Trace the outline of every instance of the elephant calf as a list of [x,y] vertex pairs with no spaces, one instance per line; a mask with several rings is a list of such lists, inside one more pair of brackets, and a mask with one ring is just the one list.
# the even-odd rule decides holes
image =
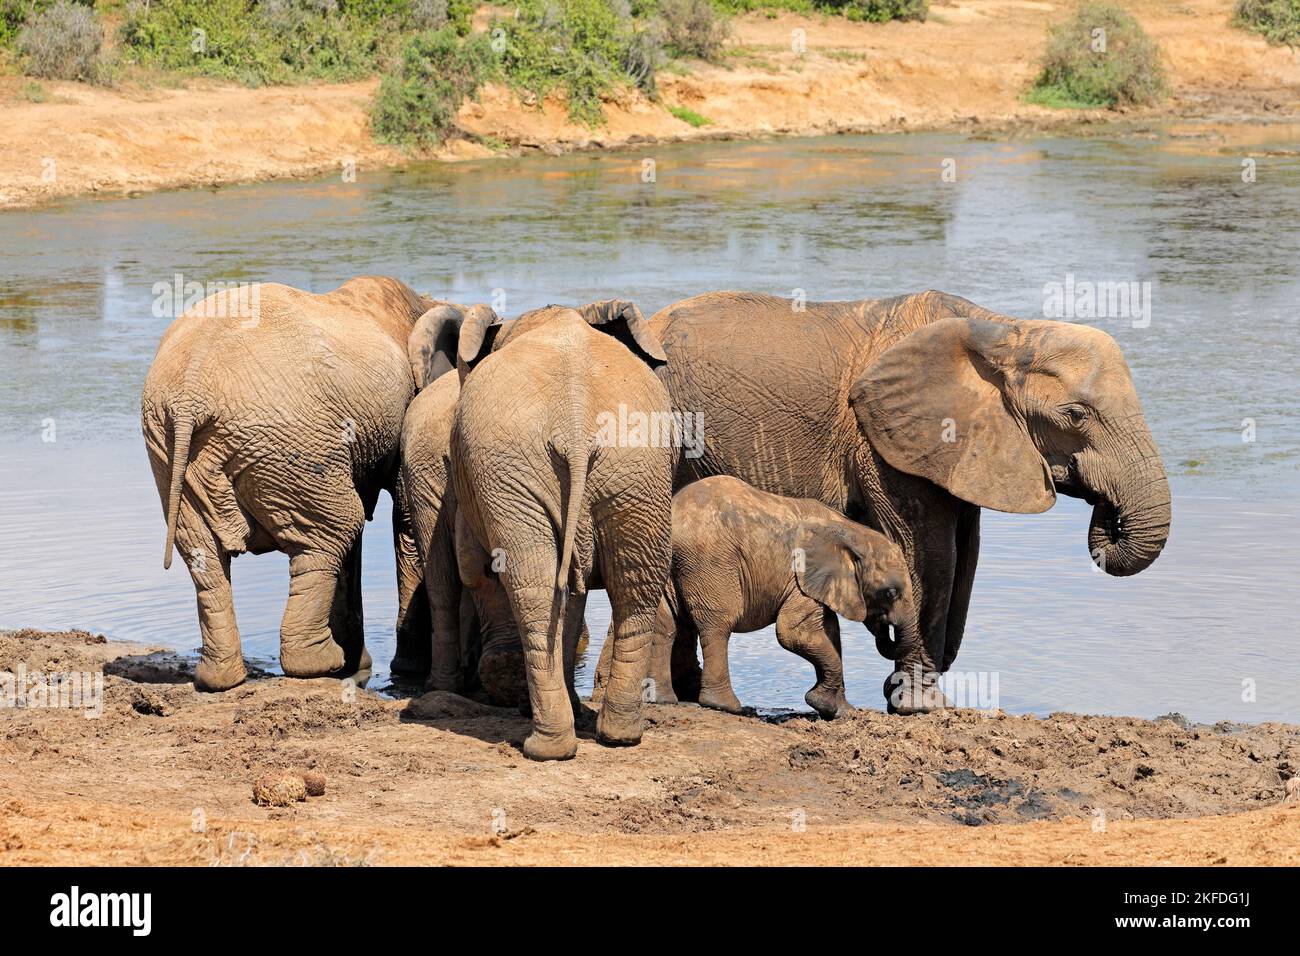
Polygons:
[[804,698],[823,718],[831,719],[852,710],[845,697],[837,614],[856,621],[903,626],[912,619],[910,579],[901,549],[881,534],[851,521],[821,502],[777,496],[757,489],[736,478],[718,475],[690,484],[673,497],[671,577],[660,606],[650,671],[658,702],[676,702],[670,669],[674,643],[684,640],[692,650],[697,632],[704,655],[699,704],[731,712],[743,709],[730,684],[727,643],[732,632],[751,632],[775,623],[779,644],[813,664],[817,681]]

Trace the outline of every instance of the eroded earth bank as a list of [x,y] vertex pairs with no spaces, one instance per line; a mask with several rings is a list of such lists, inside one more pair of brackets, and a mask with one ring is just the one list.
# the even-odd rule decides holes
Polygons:
[[[641,747],[611,750],[595,743],[592,717],[582,720],[576,761],[533,764],[519,750],[529,722],[516,713],[445,693],[399,700],[325,679],[306,681],[260,676],[224,695],[198,694],[191,685],[192,665],[168,650],[115,642],[87,632],[0,632],[0,673],[104,672],[102,713],[93,719],[74,709],[21,708],[4,713],[0,747],[0,863],[15,864],[750,864],[1089,864],[1152,863],[1257,865],[1300,864],[1300,727],[1284,724],[1193,726],[1175,715],[1157,720],[1060,714],[1042,718],[961,711],[903,719],[868,710],[828,724],[804,715],[773,721],[727,715],[690,706],[652,707]],[[253,782],[274,771],[316,771],[325,777],[325,793],[277,807],[254,803]]]

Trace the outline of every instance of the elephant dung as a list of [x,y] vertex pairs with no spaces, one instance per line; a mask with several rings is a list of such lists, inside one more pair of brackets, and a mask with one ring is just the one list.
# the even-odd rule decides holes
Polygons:
[[308,792],[303,776],[292,772],[277,771],[262,775],[253,783],[253,798],[255,803],[261,806],[283,807],[306,799]]
[[312,771],[303,771],[302,777],[305,785],[306,795],[314,797],[324,795],[326,788],[326,782],[324,774],[318,771]]

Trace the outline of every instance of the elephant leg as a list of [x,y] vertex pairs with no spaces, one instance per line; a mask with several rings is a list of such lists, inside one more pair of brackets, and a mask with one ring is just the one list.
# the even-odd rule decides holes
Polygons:
[[337,581],[334,600],[330,614],[330,627],[334,640],[343,650],[345,659],[343,669],[349,673],[354,673],[371,670],[373,663],[365,644],[361,579],[362,567],[362,539],[360,534],[344,558]]
[[699,644],[699,637],[693,622],[683,617],[679,621],[671,652],[671,671],[673,692],[680,702],[698,702],[702,683],[702,670],[697,649]]
[[651,682],[649,701],[660,704],[675,704],[679,701],[674,691],[672,661],[673,651],[681,625],[672,612],[667,599],[661,599],[656,613],[655,628],[648,678]]
[[335,638],[331,625],[331,618],[342,567],[339,559],[329,554],[305,552],[290,557],[290,590],[281,627],[281,664],[286,675],[297,677],[318,677],[340,672],[347,662],[344,648]]
[[559,596],[544,574],[532,577],[528,584],[511,586],[508,590],[525,651],[528,692],[534,728],[523,744],[524,754],[534,760],[568,759],[576,755],[577,743],[574,727],[574,715],[565,678],[563,641],[564,616]]
[[431,660],[426,687],[430,689],[458,692],[463,689],[466,658],[462,648],[462,627],[461,614],[464,592],[457,569],[453,542],[435,536],[435,547],[424,569],[424,590],[428,596],[432,620]]
[[201,691],[222,691],[241,684],[246,678],[239,633],[236,623],[230,575],[231,554],[220,548],[214,535],[190,505],[183,498],[177,527],[176,542],[191,576],[196,592],[202,647],[200,659],[195,671],[195,688]]
[[[907,561],[913,589],[914,615],[896,625],[894,671],[885,682],[884,691],[891,713],[917,713],[949,705],[937,686],[938,665],[944,658],[957,557],[957,527],[959,510],[963,503],[931,483],[891,468],[872,450],[859,463],[863,495],[868,504],[870,523],[899,544]],[[868,515],[850,515],[861,520]],[[886,648],[882,640],[877,648]]]
[[838,620],[833,612],[799,593],[785,602],[778,613],[776,628],[778,641],[783,648],[801,657],[813,665],[817,683],[805,695],[806,702],[822,717],[829,720],[853,711],[844,695],[844,684],[839,642]]
[[481,687],[477,670],[482,648],[479,618],[473,592],[468,588],[461,586],[458,618],[459,622],[459,658],[461,662],[461,678],[462,688],[467,691]]
[[734,693],[729,673],[728,650],[730,627],[712,622],[699,622],[699,635],[703,659],[703,670],[698,701],[699,705],[732,713],[742,713],[743,706]]
[[565,601],[564,639],[563,645],[565,680],[571,704],[576,714],[581,704],[576,692],[575,683],[576,666],[579,646],[582,642],[586,632],[585,615],[587,596],[586,592],[570,592]]
[[396,645],[390,668],[393,673],[413,677],[427,678],[431,668],[430,637],[434,627],[434,614],[424,585],[420,584],[404,599],[399,590],[399,600]]
[[940,667],[941,672],[947,672],[953,663],[961,645],[968,613],[980,546],[980,508],[963,502],[959,509],[956,537],[957,556],[947,623],[945,645]]
[[395,495],[393,502],[393,528],[398,590],[398,607],[395,654],[390,666],[393,673],[425,678],[429,676],[431,665],[430,635],[433,624],[429,593],[425,582],[426,570],[422,565],[413,530],[400,495]]
[[[594,514],[596,533],[596,552],[600,557],[600,574],[609,598],[612,612],[611,633],[606,642],[612,642],[609,676],[597,721],[597,739],[603,744],[618,746],[636,745],[640,740],[644,729],[642,707],[657,610],[667,576],[670,547],[667,519],[659,523],[649,509],[644,517],[636,511],[600,510]],[[636,541],[641,547],[627,547],[629,541]]]
[[613,628],[612,623],[607,630],[595,670],[593,682],[593,691],[590,699],[592,704],[598,706],[603,700],[612,662],[613,650]]

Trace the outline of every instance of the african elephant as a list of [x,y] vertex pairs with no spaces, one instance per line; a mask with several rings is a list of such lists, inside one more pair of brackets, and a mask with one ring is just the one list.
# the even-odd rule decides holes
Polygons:
[[[419,373],[407,355],[421,355],[424,337],[433,344],[429,361],[450,365],[447,330],[417,321],[438,303],[421,297],[395,278],[364,276],[319,295],[268,282],[217,293],[180,316],[164,334],[142,390],[142,428],[167,522],[164,568],[170,566],[174,544],[180,548],[196,588],[203,647],[194,682],[200,690],[224,690],[242,682],[245,675],[230,580],[230,560],[234,555],[279,550],[290,556],[290,590],[281,628],[281,663],[286,675],[306,677],[366,670],[371,664],[364,642],[360,581],[362,526],[372,515],[380,490],[394,490],[400,428]],[[414,554],[400,508],[393,509],[400,583]]]
[[906,713],[943,704],[933,685],[933,672],[949,669],[961,644],[979,548],[979,508],[1031,514],[1051,508],[1057,492],[1085,499],[1094,506],[1086,540],[1095,562],[1110,575],[1131,575],[1144,569],[1159,555],[1169,532],[1171,509],[1167,478],[1122,354],[1112,337],[1095,328],[1062,322],[1014,320],[955,296],[932,291],[892,299],[805,303],[758,294],[722,292],[704,294],[667,306],[649,320],[669,359],[659,373],[677,410],[705,415],[705,453],[681,459],[676,486],[713,474],[733,475],[769,492],[818,500],[898,541],[909,564],[918,628],[902,628],[896,649],[890,709]]
[[805,694],[805,701],[827,720],[852,711],[844,692],[838,615],[856,621],[912,626],[911,589],[902,550],[883,535],[849,519],[818,501],[772,495],[729,476],[714,476],[689,484],[673,497],[672,567],[659,610],[649,672],[658,702],[674,703],[671,660],[679,634],[694,648],[697,637],[703,651],[703,673],[698,696],[699,704],[737,714],[743,709],[731,686],[727,655],[730,634],[756,631],[774,624],[780,645],[814,665],[817,683]]
[[513,649],[521,643],[533,728],[523,747],[531,759],[565,759],[575,755],[573,664],[588,588],[598,581],[609,593],[614,644],[608,689],[597,719],[597,737],[606,744],[631,745],[642,737],[641,695],[658,601],[668,574],[671,528],[671,483],[678,456],[675,446],[655,440],[657,434],[623,427],[629,422],[668,419],[669,397],[651,370],[665,361],[634,305],[605,303],[581,311],[557,306],[536,311],[505,327],[485,305],[472,308],[461,328],[458,356],[463,385],[451,428],[451,463],[458,510],[457,556],[464,583],[476,588],[489,578],[505,604],[477,608],[484,621],[484,662],[494,644],[494,627],[517,628]]

